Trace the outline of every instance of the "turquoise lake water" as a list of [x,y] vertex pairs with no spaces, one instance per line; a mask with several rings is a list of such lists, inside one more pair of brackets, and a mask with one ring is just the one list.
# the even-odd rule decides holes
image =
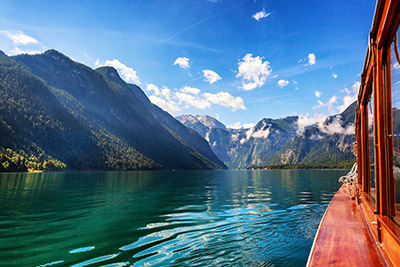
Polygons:
[[0,174],[0,266],[208,266],[305,266],[319,223],[332,197],[340,186],[336,180],[347,171],[335,170],[290,170],[244,171],[227,170],[223,171],[153,171],[139,172],[83,172],[28,174]]

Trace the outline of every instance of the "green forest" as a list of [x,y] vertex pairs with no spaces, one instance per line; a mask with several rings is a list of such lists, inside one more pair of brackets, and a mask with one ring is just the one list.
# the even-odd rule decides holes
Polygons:
[[21,150],[16,152],[8,148],[9,149],[0,148],[0,172],[23,172],[30,171],[28,172],[41,171],[61,171],[66,169],[66,164],[47,156],[43,153],[40,153],[37,157],[33,154],[27,155],[25,151]]

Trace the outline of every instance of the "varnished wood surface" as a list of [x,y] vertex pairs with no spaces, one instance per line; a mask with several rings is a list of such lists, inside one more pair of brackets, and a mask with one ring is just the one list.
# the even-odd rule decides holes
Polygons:
[[376,244],[372,238],[364,222],[359,208],[356,203],[356,200],[352,200],[345,185],[343,185],[334,196],[322,220],[314,242],[313,248],[310,255],[308,266],[386,266],[385,262],[377,248]]
[[[394,81],[391,76],[392,65],[391,61],[393,41],[398,31],[400,23],[400,0],[377,0],[376,8],[372,27],[369,36],[369,44],[362,73],[356,115],[356,132],[358,144],[358,154],[357,161],[359,165],[358,181],[360,186],[361,196],[358,207],[368,228],[373,235],[373,241],[379,241],[379,251],[383,251],[386,260],[393,266],[400,266],[400,227],[392,219],[397,220],[396,208],[395,191],[395,179],[393,167],[394,158],[393,139],[392,91],[396,88],[391,86]],[[372,94],[374,96],[372,101],[374,120],[373,128],[374,136],[374,142],[373,146],[375,158],[375,175],[376,187],[374,201],[369,200],[371,174],[370,170],[371,166],[369,158],[370,153],[369,146],[369,132],[370,126],[367,111]]]

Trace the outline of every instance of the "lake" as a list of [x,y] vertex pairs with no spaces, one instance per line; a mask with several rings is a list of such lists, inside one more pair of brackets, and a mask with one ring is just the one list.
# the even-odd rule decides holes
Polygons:
[[305,266],[319,223],[331,199],[339,187],[338,178],[347,172],[342,170],[277,170],[255,171],[226,170],[222,171],[166,171],[35,173],[0,173],[0,266],[166,266]]

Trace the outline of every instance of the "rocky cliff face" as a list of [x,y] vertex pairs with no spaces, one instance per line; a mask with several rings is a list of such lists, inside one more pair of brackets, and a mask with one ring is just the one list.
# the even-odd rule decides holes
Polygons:
[[[185,125],[198,131],[209,143],[215,154],[230,168],[247,168],[253,166],[259,166],[285,164],[334,164],[351,162],[355,159],[352,153],[352,144],[355,140],[353,125],[356,103],[352,103],[345,111],[340,114],[326,118],[313,124],[304,125],[303,118],[296,116],[288,117],[280,119],[264,119],[258,122],[256,126],[246,129],[233,129],[219,126],[222,124],[215,119],[207,119],[214,122],[206,125],[199,120],[197,116],[187,115],[183,115],[177,118]],[[218,128],[213,126],[218,124]]]

